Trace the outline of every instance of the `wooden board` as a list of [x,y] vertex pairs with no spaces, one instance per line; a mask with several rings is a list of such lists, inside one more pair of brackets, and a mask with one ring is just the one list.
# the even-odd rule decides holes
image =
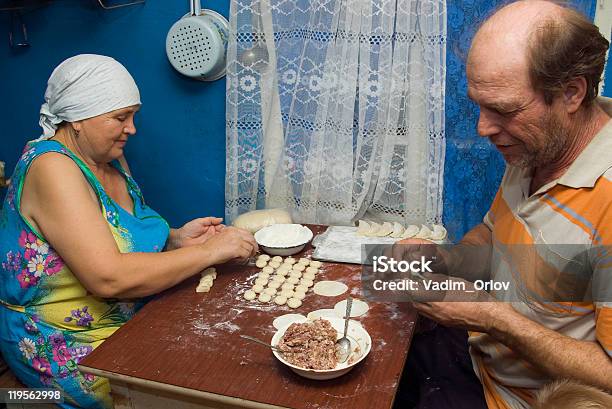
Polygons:
[[[293,310],[286,307],[243,300],[242,293],[251,286],[259,269],[253,266],[226,265],[217,267],[219,274],[210,293],[194,293],[199,277],[194,277],[165,292],[148,304],[131,320],[80,363],[84,370],[88,368],[129,377],[220,395],[290,408],[391,408],[414,330],[416,314],[408,304],[370,303],[370,311],[359,319],[371,335],[373,345],[370,355],[349,373],[335,380],[315,381],[300,377],[276,360],[269,349],[240,338],[239,334],[247,334],[269,342],[274,333],[273,318],[286,313],[306,313],[319,308],[330,308],[347,296],[321,297],[309,292],[300,308]],[[360,297],[360,265],[325,263],[316,280],[330,279],[345,282],[354,296]],[[325,226],[310,226],[315,233],[323,231]],[[313,252],[308,246],[303,253],[295,256],[300,257]]]

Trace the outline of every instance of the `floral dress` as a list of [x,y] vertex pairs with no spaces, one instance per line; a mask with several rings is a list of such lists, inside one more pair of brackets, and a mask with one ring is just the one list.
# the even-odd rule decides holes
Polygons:
[[133,213],[128,212],[110,198],[87,165],[57,141],[41,141],[27,146],[14,171],[0,215],[0,350],[16,376],[29,387],[49,387],[62,389],[65,401],[62,407],[112,408],[108,380],[79,372],[77,364],[133,316],[144,301],[138,300],[103,299],[94,296],[85,289],[42,235],[29,225],[19,212],[24,177],[31,163],[39,156],[48,152],[58,152],[74,160],[97,195],[102,212],[121,252],[158,252],[163,249],[169,233],[169,226],[162,217],[146,205],[138,186],[116,161],[111,164],[125,177],[128,191],[134,203]]

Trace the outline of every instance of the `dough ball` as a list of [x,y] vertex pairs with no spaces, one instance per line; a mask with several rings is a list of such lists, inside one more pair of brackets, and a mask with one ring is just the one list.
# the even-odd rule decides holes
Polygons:
[[280,263],[279,264],[283,262],[283,258],[280,256],[274,256],[272,259],[272,261],[276,262]]
[[264,286],[268,283],[268,279],[264,278],[257,278],[254,284],[258,284]]
[[269,262],[269,267],[271,267],[275,269],[280,267],[280,262],[272,260],[272,261]]
[[263,292],[265,294],[267,294],[271,296],[275,295],[277,291],[273,288],[268,288],[270,287],[266,288],[265,288]]
[[304,264],[302,265],[308,266],[310,262],[310,259],[306,258],[300,258],[298,262],[300,264]]
[[322,264],[320,261],[312,260],[311,260],[310,265],[312,267],[319,268],[323,265]]
[[302,279],[310,280],[314,281],[315,277],[315,274],[311,273],[304,273],[302,277]]
[[257,278],[260,279],[264,279],[268,280],[270,277],[271,276],[267,273],[264,273],[263,271],[259,273],[258,274]]
[[263,254],[259,255],[257,259],[258,261],[261,260],[266,261],[266,262],[270,260],[270,256],[266,254]]
[[283,305],[287,302],[287,298],[281,294],[281,295],[276,296],[274,300],[274,303],[278,305]]
[[263,292],[264,288],[263,285],[257,284],[253,286],[252,289],[255,293],[259,293]]
[[314,284],[315,283],[311,280],[306,279],[302,278],[299,284],[306,287],[307,288],[312,287]]
[[295,286],[295,292],[301,292],[306,293],[308,290],[308,286],[306,286],[302,284]]
[[282,284],[281,288],[284,290],[293,290],[294,286],[295,285],[287,282],[286,282]]
[[293,284],[298,284],[299,280],[299,279],[295,277],[291,277],[287,279],[287,282]]
[[288,211],[283,209],[262,209],[260,210],[255,210],[244,213],[236,218],[232,224],[236,227],[248,230],[252,233],[254,233],[264,227],[275,224],[291,224],[293,221]]
[[310,266],[311,267],[307,267],[305,271],[308,273],[310,273],[314,274],[318,273],[318,268]]
[[271,295],[265,293],[261,293],[258,298],[259,301],[265,303],[270,302],[271,298]]
[[265,267],[267,265],[267,261],[263,260],[257,260],[256,263],[256,267],[261,268]]
[[277,275],[285,277],[286,276],[289,274],[289,271],[285,270],[277,270],[276,273]]
[[244,294],[244,298],[247,300],[253,300],[255,299],[257,295],[256,294],[253,290],[246,290]]
[[273,281],[268,284],[268,288],[277,289],[281,286],[281,283],[276,281]]
[[279,283],[283,283],[285,281],[285,277],[284,277],[281,275],[275,275],[272,277],[272,281],[279,282]]
[[274,272],[274,268],[271,267],[271,266],[267,266],[263,268],[262,271],[263,272],[270,274],[272,274]]
[[292,257],[289,257],[284,260],[284,262],[285,264],[292,265],[296,263],[296,259]]
[[297,264],[293,266],[292,270],[298,272],[302,272],[304,271],[306,267],[304,265],[300,264]]
[[305,298],[306,294],[303,292],[299,292],[295,291],[294,294],[293,298],[300,300],[303,300]]
[[301,272],[293,271],[290,273],[290,277],[300,278],[302,277],[302,273]]
[[289,307],[294,309],[299,307],[302,305],[302,301],[300,299],[294,298],[290,298],[287,302],[287,304]]
[[293,290],[284,290],[278,295],[281,295],[287,298],[288,299],[293,297],[294,295],[295,294]]

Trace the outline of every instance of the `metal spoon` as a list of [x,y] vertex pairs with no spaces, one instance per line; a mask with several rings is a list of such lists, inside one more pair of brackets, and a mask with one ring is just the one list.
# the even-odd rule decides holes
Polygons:
[[256,338],[245,335],[240,335],[240,337],[263,345],[268,347],[273,350],[277,352],[282,353],[282,351],[278,348],[267,343]]
[[347,297],[347,303],[345,320],[344,333],[343,337],[336,341],[336,345],[339,357],[339,362],[342,363],[346,361],[349,358],[351,350],[351,342],[347,336],[348,326],[350,318],[350,312],[352,305],[352,297]]

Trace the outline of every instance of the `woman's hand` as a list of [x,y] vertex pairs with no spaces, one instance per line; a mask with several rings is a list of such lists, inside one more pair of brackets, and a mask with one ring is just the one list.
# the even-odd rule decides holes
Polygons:
[[243,261],[255,255],[258,250],[258,246],[252,234],[246,230],[233,227],[225,227],[208,239],[203,245],[206,249],[210,251],[215,264],[221,264],[232,260]]
[[215,217],[207,217],[203,218],[197,218],[187,223],[179,229],[173,229],[171,232],[167,247],[169,250],[201,244],[203,244],[213,236],[221,231],[225,226],[221,223],[223,219]]

